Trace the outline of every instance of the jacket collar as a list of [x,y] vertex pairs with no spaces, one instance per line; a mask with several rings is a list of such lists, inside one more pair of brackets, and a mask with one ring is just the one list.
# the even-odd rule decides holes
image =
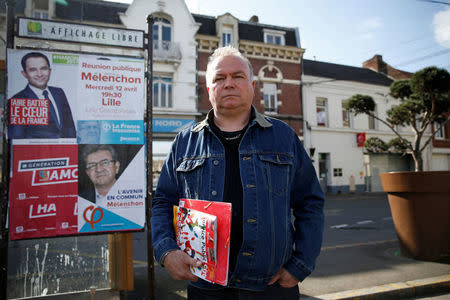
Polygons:
[[[255,116],[254,121],[260,126],[264,128],[267,128],[272,126],[272,125],[263,114],[261,114],[257,111],[253,105],[251,107],[252,112]],[[201,131],[204,127],[208,127],[209,125],[209,120],[213,118],[214,117],[214,113],[212,109],[208,112],[208,113],[205,119],[203,120],[190,130],[193,132],[197,132]]]

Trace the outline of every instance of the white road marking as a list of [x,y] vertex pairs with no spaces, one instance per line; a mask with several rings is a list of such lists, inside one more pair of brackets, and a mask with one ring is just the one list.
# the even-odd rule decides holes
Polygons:
[[347,227],[350,225],[346,224],[339,224],[341,225],[336,225],[329,227],[333,229],[338,229]]
[[363,221],[357,222],[357,224],[362,225],[362,224],[366,224],[375,223],[371,220],[367,220]]

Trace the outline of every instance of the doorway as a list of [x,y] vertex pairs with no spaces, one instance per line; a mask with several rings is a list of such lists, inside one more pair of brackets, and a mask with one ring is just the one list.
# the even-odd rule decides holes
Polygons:
[[319,181],[323,192],[325,193],[327,192],[329,173],[328,175],[330,163],[330,154],[328,153],[320,153],[318,154],[319,162]]

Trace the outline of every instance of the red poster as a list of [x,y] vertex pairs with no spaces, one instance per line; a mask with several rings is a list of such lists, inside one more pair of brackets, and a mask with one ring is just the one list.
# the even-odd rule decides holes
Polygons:
[[356,136],[357,142],[357,146],[359,147],[363,147],[366,140],[366,134],[364,133],[357,133]]
[[13,145],[12,173],[10,181],[10,236],[12,240],[19,239],[77,234],[77,227],[78,159],[77,145]]

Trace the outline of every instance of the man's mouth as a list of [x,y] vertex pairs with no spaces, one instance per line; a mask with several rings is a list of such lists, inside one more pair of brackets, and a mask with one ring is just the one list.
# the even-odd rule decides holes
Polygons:
[[238,97],[239,97],[239,95],[231,94],[227,95],[224,95],[223,98]]

